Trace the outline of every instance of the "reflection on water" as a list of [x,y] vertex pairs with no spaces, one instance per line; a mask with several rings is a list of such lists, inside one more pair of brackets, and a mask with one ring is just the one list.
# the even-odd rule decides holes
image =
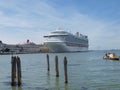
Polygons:
[[10,88],[12,88],[12,90],[22,90],[22,87],[19,87],[15,86]]
[[60,90],[59,83],[59,77],[56,77],[55,80],[55,88],[59,90]]
[[[59,77],[54,76],[54,86],[53,84],[54,88],[54,90],[58,90],[61,90],[61,86],[60,83],[61,85],[60,81],[61,82]],[[47,82],[46,80],[48,86],[50,87],[51,85],[51,81],[52,83],[51,79],[50,72],[47,72],[47,80],[46,78]],[[68,90],[68,84],[67,84],[63,82],[64,86],[63,88],[62,86],[63,90]],[[48,90],[50,89],[51,90],[53,90],[53,89],[51,89],[49,88]]]
[[68,84],[65,83],[64,86],[64,90],[68,90]]
[[47,75],[46,81],[48,86],[50,87],[50,72],[48,70]]

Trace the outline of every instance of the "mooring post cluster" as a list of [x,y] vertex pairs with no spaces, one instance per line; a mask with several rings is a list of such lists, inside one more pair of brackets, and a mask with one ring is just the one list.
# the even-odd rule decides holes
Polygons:
[[[17,86],[15,85],[21,86],[22,83],[21,78],[22,77],[21,72],[21,62],[19,57],[17,56],[12,56],[11,59],[11,67],[12,65],[11,70],[11,85],[13,86]],[[16,81],[17,81],[17,82],[16,83]]]
[[[67,70],[67,57],[64,57],[63,64],[64,62],[64,75],[65,83],[68,83],[68,79]],[[58,56],[55,56],[55,69],[56,77],[59,77],[59,69]],[[47,65],[48,69],[47,67],[48,73],[50,70],[49,57],[49,56],[47,53]]]

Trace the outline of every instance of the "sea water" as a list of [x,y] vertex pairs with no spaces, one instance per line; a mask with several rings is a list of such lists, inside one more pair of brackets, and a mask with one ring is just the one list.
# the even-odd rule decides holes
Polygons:
[[[0,55],[0,90],[120,90],[120,61],[104,60],[103,57],[107,52],[113,52],[120,56],[120,51],[90,51],[86,52],[68,53],[49,53],[29,54],[20,54],[16,55],[19,56],[21,60],[22,76],[22,86],[18,87],[12,87],[11,84],[11,55]],[[65,84],[64,81],[64,66],[63,62],[65,55],[67,58],[68,63],[67,65],[68,73],[68,84]],[[55,72],[55,58],[56,54],[58,56],[59,68],[59,77],[56,77]],[[50,70],[48,73],[47,68],[47,64],[46,55],[48,54],[50,58]]]

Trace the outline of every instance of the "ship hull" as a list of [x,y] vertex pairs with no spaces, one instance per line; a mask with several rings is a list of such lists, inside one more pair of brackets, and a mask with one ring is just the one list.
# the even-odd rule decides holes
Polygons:
[[84,51],[88,51],[88,47],[85,47],[81,46],[83,47],[73,46],[68,46],[63,42],[46,42],[45,45],[48,46],[48,47],[51,53],[52,52],[77,52]]

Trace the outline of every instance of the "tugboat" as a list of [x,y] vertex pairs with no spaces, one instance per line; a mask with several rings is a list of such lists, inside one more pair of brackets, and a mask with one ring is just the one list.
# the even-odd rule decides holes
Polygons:
[[119,60],[119,56],[118,56],[114,53],[106,53],[104,57],[103,55],[103,59],[107,59],[114,60]]

